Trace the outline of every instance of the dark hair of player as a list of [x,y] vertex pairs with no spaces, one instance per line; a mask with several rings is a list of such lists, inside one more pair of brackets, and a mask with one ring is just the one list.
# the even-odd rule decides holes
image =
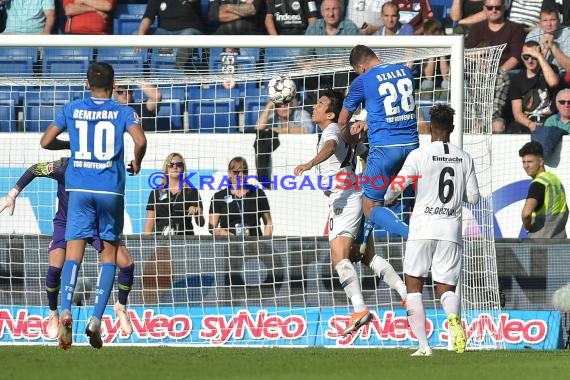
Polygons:
[[332,122],[337,122],[343,105],[343,96],[339,93],[330,88],[326,88],[320,92],[319,97],[323,96],[329,98],[330,102],[328,108],[325,112],[333,112],[335,116]]
[[352,48],[350,55],[349,62],[352,67],[362,64],[371,58],[375,58],[377,57],[373,50],[368,47],[364,45],[357,45]]
[[114,77],[114,71],[113,67],[109,64],[104,62],[94,62],[89,65],[87,73],[87,79],[90,87],[96,89],[103,89],[112,91],[113,87]]
[[453,120],[455,112],[453,108],[446,104],[437,104],[432,106],[430,110],[430,118],[431,128],[437,130],[451,133],[454,127]]
[[536,141],[532,141],[527,143],[519,150],[519,155],[521,158],[527,155],[534,155],[543,158],[543,148],[541,144]]

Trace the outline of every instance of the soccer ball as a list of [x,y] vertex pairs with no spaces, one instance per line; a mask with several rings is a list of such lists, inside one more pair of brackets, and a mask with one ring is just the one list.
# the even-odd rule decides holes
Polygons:
[[274,77],[269,81],[268,88],[268,97],[276,106],[280,106],[286,104],[290,102],[295,98],[296,94],[296,86],[293,80],[280,75]]

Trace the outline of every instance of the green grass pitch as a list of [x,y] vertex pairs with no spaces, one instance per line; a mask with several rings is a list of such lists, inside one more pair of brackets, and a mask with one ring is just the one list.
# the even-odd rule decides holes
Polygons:
[[453,352],[436,350],[432,357],[409,357],[413,350],[391,349],[335,349],[313,348],[186,348],[164,347],[108,347],[98,350],[83,346],[75,346],[69,351],[63,351],[54,346],[0,346],[0,379],[73,379],[77,380],[88,379],[256,379],[278,380],[282,379],[305,380],[315,379],[332,380],[355,380],[372,379],[377,380],[416,379],[420,380],[507,379],[525,380],[564,379],[570,374],[570,351],[474,351],[459,355]]

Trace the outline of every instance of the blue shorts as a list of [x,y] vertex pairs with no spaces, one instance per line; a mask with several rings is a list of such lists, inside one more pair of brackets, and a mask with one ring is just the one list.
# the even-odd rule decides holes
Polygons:
[[366,167],[364,175],[367,180],[362,186],[365,197],[371,200],[379,202],[383,202],[386,191],[393,176],[397,175],[409,153],[420,146],[417,144],[411,144],[413,145],[382,147],[372,147],[369,152],[366,162]]
[[[48,253],[56,249],[62,249],[66,250],[67,241],[65,240],[65,236],[66,226],[62,224],[58,224],[54,223],[54,228],[53,232],[52,237],[48,246]],[[98,252],[100,253],[103,247],[101,238],[96,230],[93,237],[93,238],[88,241],[91,246]],[[124,240],[121,240],[120,245],[125,246]]]
[[67,222],[65,236],[65,241],[91,239],[95,237],[97,230],[101,240],[116,242],[120,240],[124,224],[124,198],[119,195],[70,191],[69,196]]

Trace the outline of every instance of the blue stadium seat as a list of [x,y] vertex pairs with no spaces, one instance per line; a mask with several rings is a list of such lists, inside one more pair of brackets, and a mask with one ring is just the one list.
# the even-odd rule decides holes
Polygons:
[[38,52],[36,48],[4,47],[0,49],[0,76],[16,76],[20,77],[25,76],[33,76],[34,72],[34,66],[37,62]]
[[187,96],[187,100],[213,100],[217,99],[230,98],[234,99],[237,107],[240,103],[244,95],[246,86],[242,83],[243,84],[236,84],[236,86],[230,89],[226,89],[221,85],[214,85],[206,87],[196,86],[192,86],[188,87]]
[[186,91],[185,87],[175,86],[161,86],[159,88],[162,94],[162,98],[157,116],[157,131],[170,131],[183,130],[183,112],[186,99]]
[[217,98],[219,99],[197,100],[188,100],[188,107],[190,130],[194,132],[205,133],[238,133],[238,119],[236,109],[236,101],[232,98]]
[[24,131],[43,132],[54,119],[61,107],[73,99],[74,93],[69,91],[69,87],[53,87],[52,86],[35,89],[28,88],[23,101],[24,113]]
[[49,77],[68,77],[74,74],[85,76],[89,65],[93,58],[93,50],[90,48],[45,48],[44,53],[42,66],[43,68],[43,75]]
[[281,65],[289,65],[297,63],[298,58],[296,58],[302,54],[302,49],[298,48],[265,48],[264,65],[264,72],[272,72],[276,71],[276,67],[284,67]]
[[[131,35],[136,33],[144,14],[146,8],[146,4],[117,4],[115,10],[113,24],[114,29],[113,33],[119,35]],[[153,20],[153,24],[151,27],[156,27],[156,20]]]
[[[236,67],[234,72],[250,72],[255,70],[260,55],[258,48],[240,48],[238,52]],[[211,48],[209,54],[209,69],[211,73],[223,73],[225,69],[222,64],[222,59],[229,59],[222,55],[224,49],[220,48]]]
[[256,128],[256,124],[258,119],[261,112],[265,107],[267,103],[267,99],[256,97],[247,97],[244,101],[244,132],[255,132]]
[[19,101],[19,96],[17,92],[12,92],[0,90],[0,132],[13,132],[17,131],[17,121],[16,106]]
[[96,57],[98,62],[106,62],[112,65],[115,71],[115,75],[122,76],[120,75],[143,76],[144,64],[147,59],[147,49],[142,49],[138,52],[132,48],[99,48]]
[[[180,68],[176,66],[176,56],[179,49],[177,48],[172,49],[168,48],[153,48],[150,57],[150,67],[152,75],[161,76],[171,76],[184,75],[184,71]],[[189,60],[187,69],[195,68],[198,69],[203,66],[203,48],[194,48],[192,51],[192,55]]]

